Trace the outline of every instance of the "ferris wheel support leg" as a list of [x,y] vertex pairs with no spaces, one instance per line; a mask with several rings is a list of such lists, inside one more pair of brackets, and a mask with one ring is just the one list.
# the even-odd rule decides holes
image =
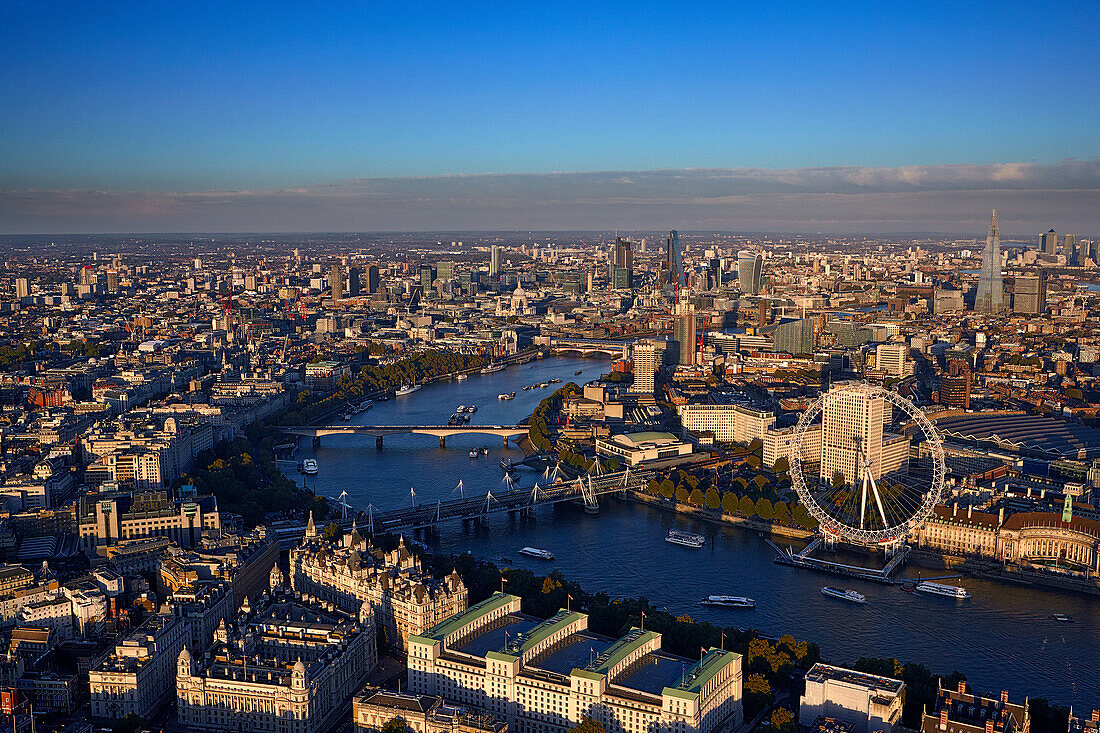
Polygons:
[[870,474],[866,469],[864,469],[861,493],[860,516],[860,530],[864,529],[865,525],[865,513],[867,502],[867,491]]
[[884,526],[890,526],[886,518],[877,485],[869,471],[865,475],[869,480],[879,512],[883,522]]

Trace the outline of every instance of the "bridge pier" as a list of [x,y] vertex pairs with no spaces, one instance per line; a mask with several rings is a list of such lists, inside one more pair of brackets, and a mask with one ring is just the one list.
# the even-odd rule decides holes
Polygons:
[[440,434],[439,439],[439,444],[440,448],[445,448],[446,446],[446,437]]
[[376,436],[376,450],[381,451],[383,448],[383,436]]
[[312,446],[314,450],[318,449],[321,445],[321,436],[314,436],[312,439]]

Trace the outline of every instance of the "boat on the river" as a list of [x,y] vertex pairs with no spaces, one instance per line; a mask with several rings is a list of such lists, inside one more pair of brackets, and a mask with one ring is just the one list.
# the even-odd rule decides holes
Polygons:
[[666,542],[692,548],[700,548],[704,546],[706,540],[705,536],[681,530],[670,529],[666,537]]
[[950,597],[958,599],[965,599],[970,597],[969,591],[961,587],[927,581],[921,581],[916,586],[914,590],[919,592]]
[[301,469],[303,474],[310,475],[317,475],[319,468],[317,460],[312,458],[308,458],[303,460]]
[[547,560],[554,560],[554,555],[550,551],[543,549],[531,547],[525,547],[518,551],[520,554],[538,559]]
[[825,586],[822,590],[823,595],[843,600],[860,604],[866,603],[865,596],[852,589],[841,589],[833,587]]
[[479,407],[475,404],[474,404],[467,407],[467,412],[471,414],[476,413],[478,408]]
[[709,595],[701,600],[702,605],[713,606],[739,608],[755,608],[756,602],[752,598],[734,596],[720,595]]
[[489,450],[488,447],[483,445],[480,449],[480,454],[484,456],[484,455],[488,455]]
[[468,375],[464,373],[462,373],[455,376],[455,380],[458,381],[462,381],[467,379]]
[[416,384],[406,384],[403,385],[395,391],[395,395],[400,396],[410,394],[419,390],[422,388],[422,385]]
[[553,378],[547,381],[550,384],[562,383],[562,379],[558,378]]
[[1064,614],[1059,613],[1052,615],[1052,619],[1059,622],[1064,623],[1074,623],[1075,621],[1071,616]]
[[514,391],[510,393],[502,393],[498,395],[498,399],[503,400],[510,400],[515,398],[516,394]]
[[489,374],[498,372],[504,370],[505,366],[504,364],[496,363],[491,363],[480,370],[480,373],[485,374]]
[[480,455],[478,449],[474,448],[469,451],[469,457],[472,458],[476,458]]
[[582,372],[582,370],[578,370],[574,372],[574,376],[580,375]]

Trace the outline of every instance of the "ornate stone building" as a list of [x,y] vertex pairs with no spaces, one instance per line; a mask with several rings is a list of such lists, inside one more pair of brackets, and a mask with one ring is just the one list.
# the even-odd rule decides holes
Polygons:
[[151,718],[170,696],[174,680],[173,665],[186,640],[188,627],[183,619],[172,615],[154,615],[129,636],[98,660],[89,672],[90,707],[92,716],[99,718],[118,718],[132,713],[144,718]]
[[303,543],[290,551],[290,581],[294,589],[330,601],[345,611],[355,612],[364,601],[370,603],[382,635],[382,644],[398,651],[404,651],[409,636],[419,634],[447,618],[466,609],[467,589],[456,572],[441,580],[429,577],[420,571],[416,559],[401,540],[396,550],[385,553],[362,538],[355,527],[338,542],[329,542],[318,537],[311,515]]
[[207,653],[193,655],[185,647],[178,655],[176,673],[178,723],[184,726],[214,730],[262,730],[271,733],[311,733],[328,729],[345,709],[345,700],[358,688],[377,661],[374,617],[370,605],[363,603],[358,617],[339,610],[330,603],[298,594],[293,596],[279,589],[258,598],[254,609],[246,598],[235,624],[220,624],[214,635],[214,645]]
[[916,545],[956,556],[989,558],[1020,564],[1030,564],[1059,567],[1069,570],[1100,572],[1100,521],[1071,515],[1068,521],[1063,521],[1062,515],[1044,512],[1021,512],[1005,517],[1003,511],[996,514],[952,507],[936,507],[933,516],[916,532]]

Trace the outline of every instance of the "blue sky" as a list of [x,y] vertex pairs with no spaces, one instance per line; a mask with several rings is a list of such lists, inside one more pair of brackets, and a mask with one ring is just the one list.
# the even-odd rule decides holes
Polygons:
[[91,189],[162,192],[289,189],[352,179],[468,174],[615,171],[694,168],[888,167],[970,163],[1049,163],[1100,156],[1100,11],[1095,1],[1044,3],[982,2],[464,3],[36,2],[12,0],[0,3],[0,184],[4,191]]

